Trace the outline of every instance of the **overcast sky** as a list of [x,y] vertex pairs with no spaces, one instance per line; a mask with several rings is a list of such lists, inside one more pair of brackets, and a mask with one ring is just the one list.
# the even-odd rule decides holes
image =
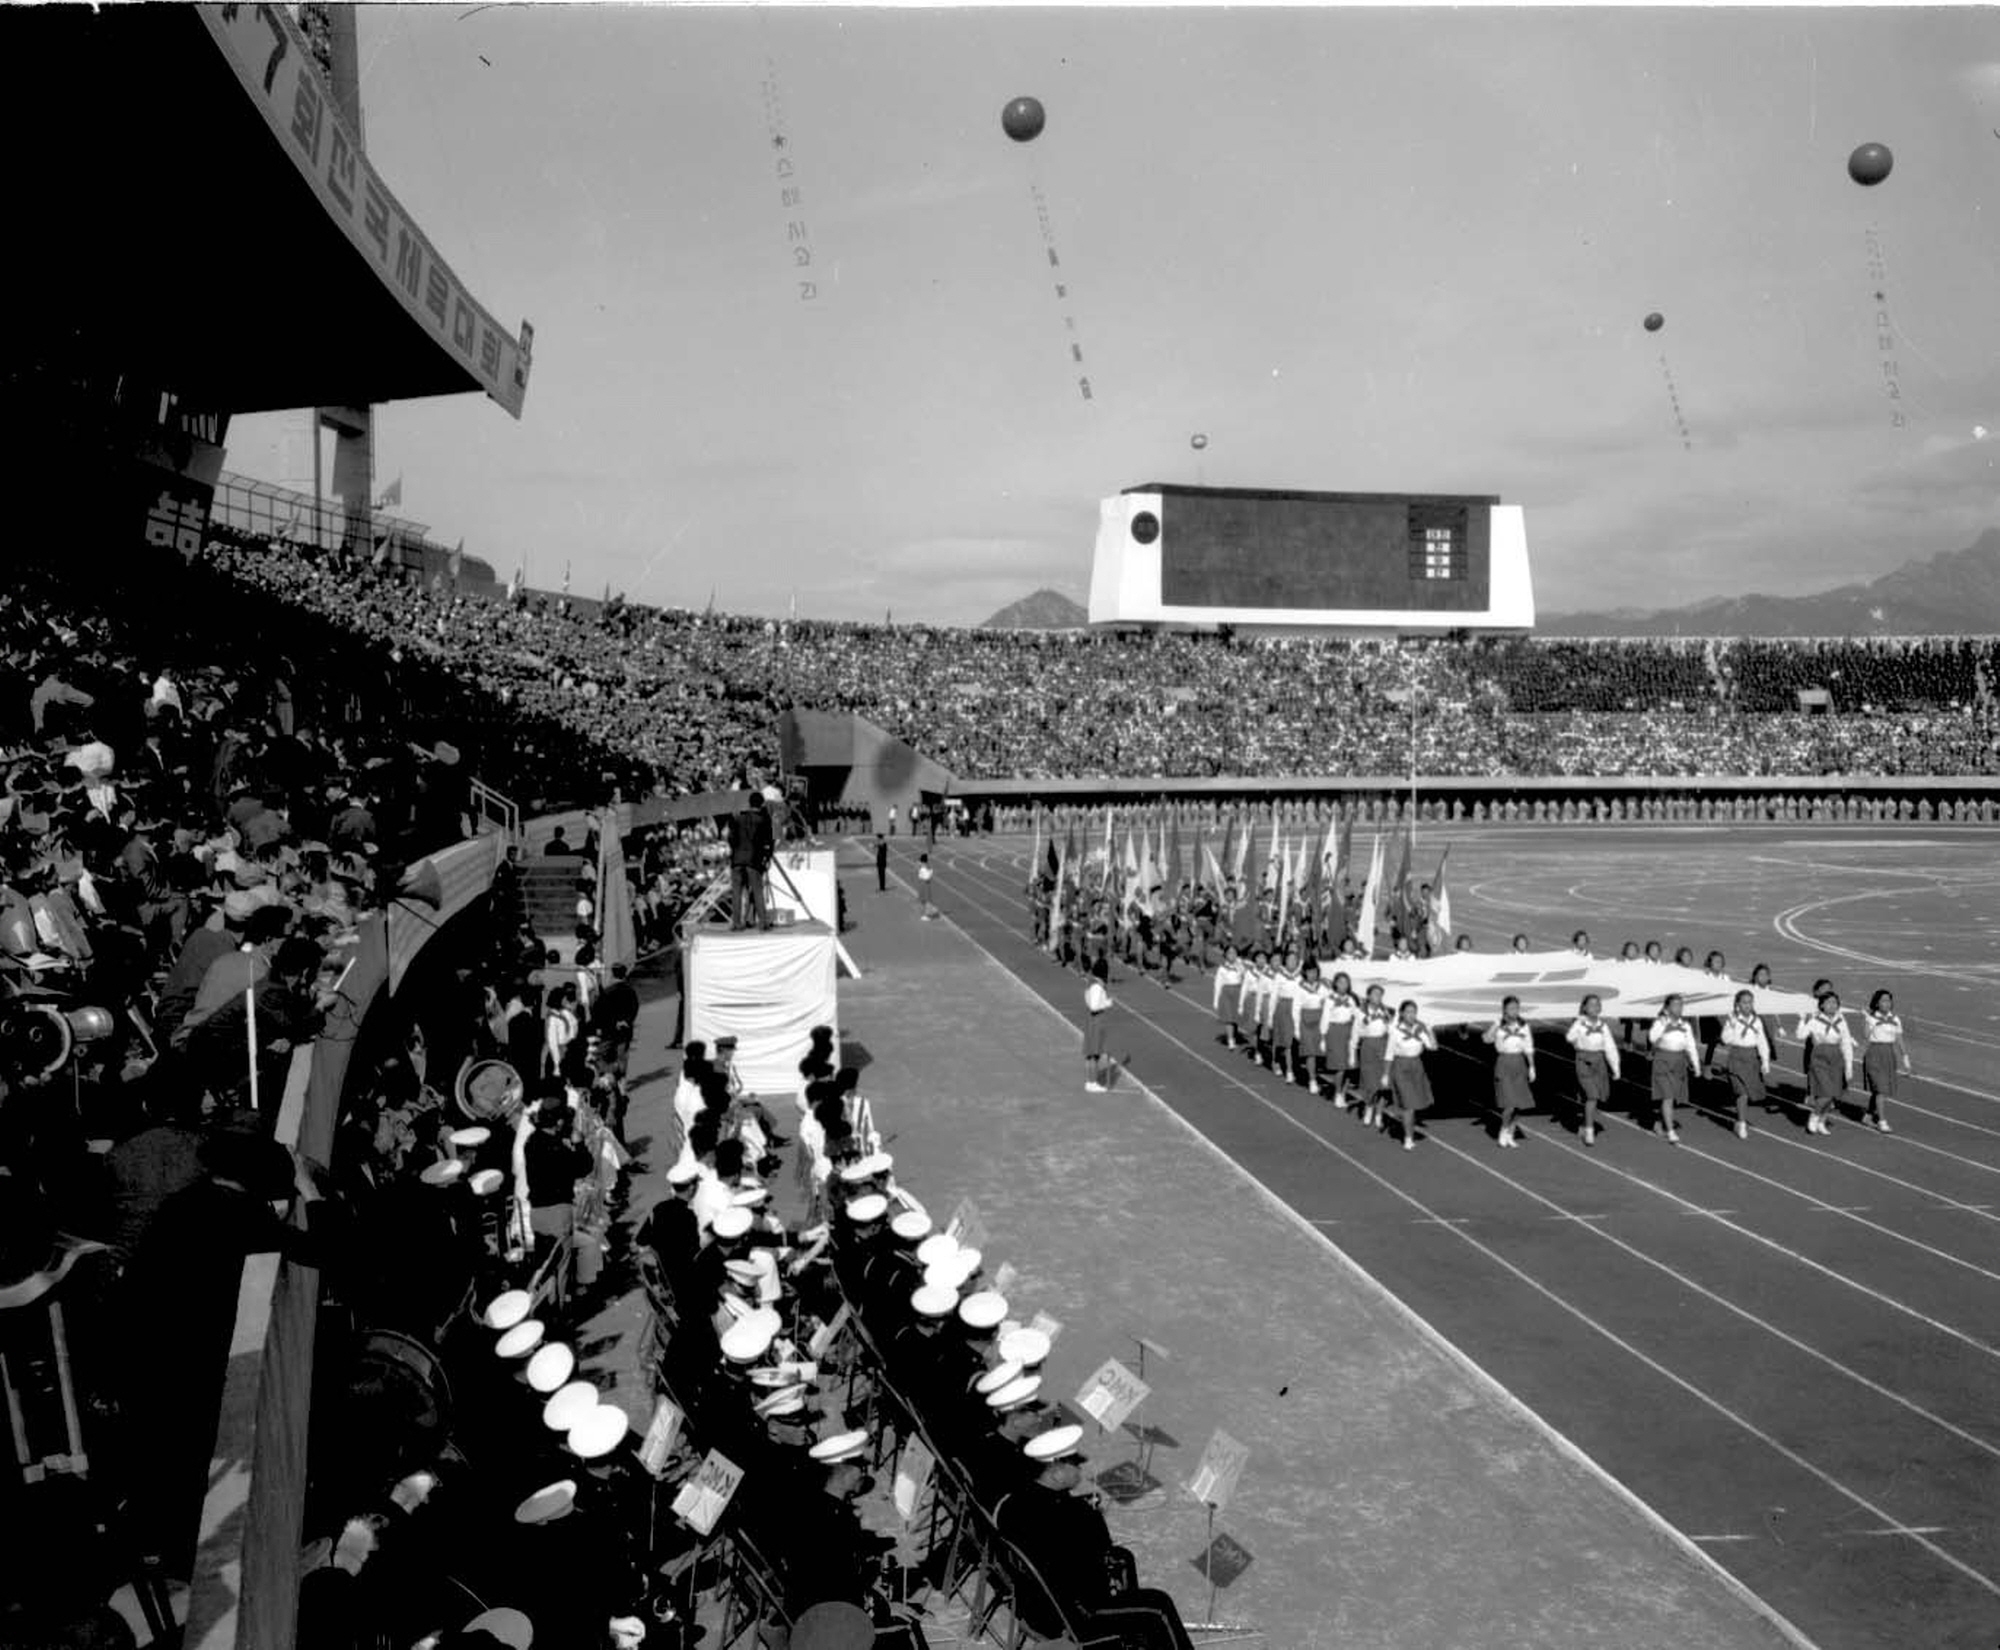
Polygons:
[[[390,405],[379,414],[378,486],[404,476],[404,514],[544,588],[572,561],[577,591],[732,610],[973,622],[1042,583],[1082,597],[1100,497],[1147,480],[1326,489],[1490,492],[1525,506],[1540,606],[1664,605],[1716,594],[1820,588],[1966,543],[2000,518],[2000,15],[1991,10],[770,10],[362,6],[365,129],[370,156],[472,291],[508,324],[530,318],[537,342],[524,419],[470,396]],[[229,466],[310,485],[302,419],[238,419]],[[1023,92],[1046,104],[1047,131],[1025,146],[1002,134],[1001,106]],[[1846,155],[1869,139],[1892,146],[1894,174],[1874,190],[1848,181]],[[1068,295],[1057,298],[1035,200],[1039,188]],[[775,148],[763,86],[775,76],[787,145]],[[795,269],[787,223],[803,223],[813,270]],[[1886,253],[1886,283],[1870,275],[1868,231]],[[780,155],[802,202],[781,203]]]

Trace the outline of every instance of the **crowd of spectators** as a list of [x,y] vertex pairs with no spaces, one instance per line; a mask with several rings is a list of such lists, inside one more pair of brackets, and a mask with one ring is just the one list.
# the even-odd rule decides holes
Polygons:
[[387,649],[392,662],[422,661],[476,689],[487,726],[525,709],[553,732],[509,768],[505,749],[482,740],[484,766],[532,790],[586,755],[594,778],[608,772],[628,795],[727,788],[746,770],[774,768],[777,713],[791,706],[866,716],[964,779],[1339,775],[1528,776],[1970,775],[2000,771],[1992,693],[1995,640],[1373,639],[1006,631],[758,619],[535,596],[513,601],[453,592],[443,582],[318,558],[300,547],[219,536],[207,552],[220,567]]

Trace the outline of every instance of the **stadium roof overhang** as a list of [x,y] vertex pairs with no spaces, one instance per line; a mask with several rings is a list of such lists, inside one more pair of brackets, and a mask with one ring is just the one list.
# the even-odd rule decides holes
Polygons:
[[17,355],[140,378],[214,411],[242,412],[484,392],[518,417],[527,381],[532,329],[506,334],[437,254],[359,151],[285,7],[151,5],[87,6],[6,7],[0,38],[15,72],[0,124],[14,159],[11,276]]

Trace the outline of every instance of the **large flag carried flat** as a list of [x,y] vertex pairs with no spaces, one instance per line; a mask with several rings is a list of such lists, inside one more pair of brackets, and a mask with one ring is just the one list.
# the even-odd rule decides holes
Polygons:
[[1369,870],[1364,888],[1358,917],[1356,938],[1361,946],[1365,956],[1372,956],[1379,917],[1379,905],[1385,858],[1382,841],[1378,833],[1373,840]]
[[[1527,1020],[1566,1025],[1575,1017],[1585,994],[1601,997],[1607,1017],[1650,1020],[1658,1015],[1667,996],[1681,994],[1689,1017],[1727,1017],[1740,982],[1715,978],[1700,970],[1658,963],[1585,958],[1566,951],[1543,953],[1458,952],[1428,959],[1348,965],[1356,992],[1364,995],[1370,984],[1381,983],[1390,1002],[1416,999],[1420,1018],[1431,1027],[1490,1023],[1498,1018],[1502,997],[1517,995]],[[1815,1006],[1809,993],[1753,988],[1759,1014],[1804,1016]]]

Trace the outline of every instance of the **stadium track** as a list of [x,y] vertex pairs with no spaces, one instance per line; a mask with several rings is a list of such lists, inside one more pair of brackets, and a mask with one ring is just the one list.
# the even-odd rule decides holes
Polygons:
[[[1546,948],[1589,926],[1601,952],[1631,937],[1726,950],[1735,973],[1765,959],[1788,987],[1827,972],[1855,1006],[1878,984],[1896,990],[1918,1067],[1886,1137],[1845,1125],[1821,1142],[1776,1108],[1739,1143],[1718,1116],[1690,1118],[1678,1150],[1622,1117],[1644,1094],[1623,1082],[1599,1147],[1586,1151],[1571,1130],[1569,1061],[1545,1047],[1524,1150],[1494,1149],[1478,1057],[1446,1049],[1433,1063],[1439,1104],[1415,1153],[1222,1047],[1203,975],[1164,990],[1148,979],[1118,980],[1110,1046],[1153,1091],[1607,1470],[1822,1646],[1988,1646],[2000,1639],[2000,1568],[1993,1543],[2000,1450],[2000,1104],[1984,1074],[1996,1051],[1992,832],[1958,829],[1871,837],[1770,830],[1457,831],[1451,867],[1459,925],[1493,950],[1519,930]],[[1025,838],[940,840],[933,852],[940,910],[1075,1024],[1081,1021],[1081,981],[1027,943]],[[1788,1041],[1775,1068],[1795,1091],[1799,1053]],[[898,873],[911,871],[918,841],[892,840]],[[1428,868],[1442,833],[1430,833],[1419,859]]]

